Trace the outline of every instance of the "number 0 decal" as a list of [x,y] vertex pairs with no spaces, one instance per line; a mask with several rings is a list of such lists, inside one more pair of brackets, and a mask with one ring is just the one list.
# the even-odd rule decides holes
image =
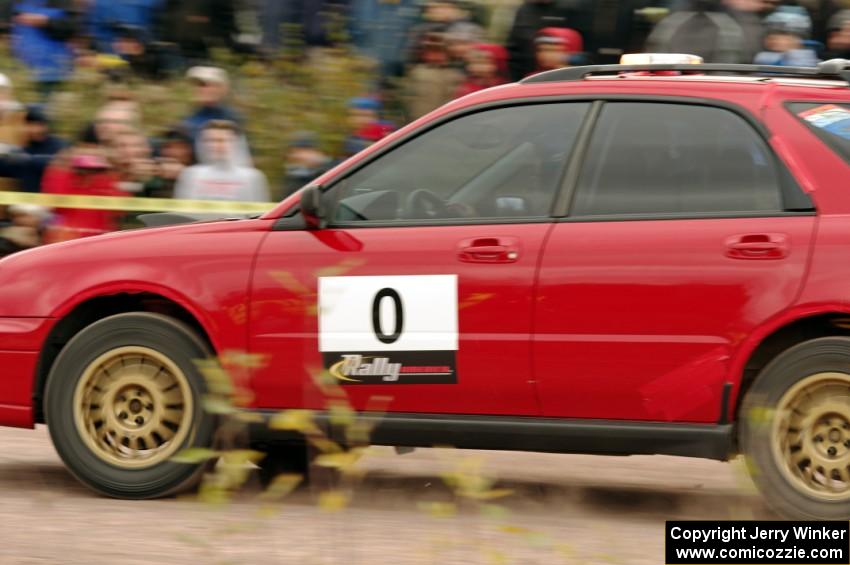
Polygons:
[[323,277],[319,278],[319,349],[329,372],[343,384],[452,384],[457,382],[455,360],[458,344],[457,275],[431,275],[401,276]]
[[[398,340],[403,330],[404,318],[404,312],[401,298],[396,290],[389,288],[384,288],[377,293],[373,301],[372,310],[372,321],[375,334],[379,341],[385,344],[392,344]],[[383,332],[381,320],[381,303],[384,298],[389,298],[393,301],[395,309],[395,327],[393,333],[388,335]]]

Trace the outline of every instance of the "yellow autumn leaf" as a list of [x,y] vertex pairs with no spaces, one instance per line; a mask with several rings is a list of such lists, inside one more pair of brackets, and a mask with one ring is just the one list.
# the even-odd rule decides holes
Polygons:
[[171,460],[180,463],[197,464],[219,456],[219,452],[211,449],[201,448],[188,448],[181,451],[174,456]]
[[482,503],[480,506],[480,512],[482,516],[492,520],[504,520],[510,513],[508,509],[501,505],[488,503]]
[[286,410],[273,415],[269,422],[269,428],[274,430],[297,431],[306,434],[319,432],[319,431],[313,420],[313,411],[297,409],[298,410]]
[[223,397],[216,395],[208,395],[203,398],[202,403],[205,411],[210,414],[221,415],[225,415],[234,414],[237,410],[233,405],[228,398]]
[[457,507],[454,503],[438,502],[429,502],[427,503],[419,503],[419,508],[434,518],[449,518],[457,515]]
[[268,487],[260,497],[265,500],[279,500],[287,496],[296,489],[303,480],[303,476],[299,474],[281,474],[276,476]]
[[234,416],[239,422],[247,424],[262,424],[265,420],[262,414],[256,412],[250,411],[240,411]]
[[310,289],[302,283],[289,271],[271,271],[269,274],[274,280],[284,288],[294,294],[304,296],[311,294]]
[[498,565],[503,565],[509,562],[507,557],[504,553],[497,550],[491,549],[486,549],[485,553],[489,562]]
[[266,454],[260,451],[245,449],[238,450],[222,451],[222,460],[225,465],[243,465],[249,463],[255,464],[265,458]]
[[487,301],[496,295],[492,293],[472,293],[462,300],[458,305],[458,309],[461,310],[474,306]]
[[254,369],[261,368],[267,365],[267,356],[262,354],[251,353],[235,350],[230,350],[224,352],[220,357],[221,364],[227,366]]
[[201,360],[196,360],[195,363],[205,380],[210,393],[215,395],[228,396],[232,391],[232,383],[229,375],[215,359],[203,359]]
[[352,449],[354,450],[334,453],[325,453],[317,456],[314,461],[316,465],[323,467],[339,469],[346,468],[356,464],[362,455],[363,449]]
[[774,409],[766,407],[753,407],[748,411],[747,416],[751,424],[756,425],[764,425],[770,423],[773,419],[775,413]]
[[335,426],[350,426],[355,420],[355,412],[346,401],[332,400],[328,404],[329,419],[331,424]]
[[499,528],[500,531],[514,535],[527,535],[533,532],[529,529],[521,526],[510,525],[506,525]]
[[325,511],[334,512],[339,511],[347,507],[350,501],[351,496],[347,493],[339,490],[329,490],[319,494],[318,506]]
[[338,453],[344,450],[335,442],[322,436],[311,435],[308,438],[309,443],[321,453]]
[[466,492],[460,492],[461,496],[466,496],[466,497],[478,500],[493,500],[506,497],[512,495],[514,491],[510,489],[493,489],[489,490],[479,491],[474,490]]
[[338,264],[325,267],[318,269],[315,273],[316,278],[321,277],[340,276],[358,267],[362,266],[366,262],[361,259],[347,259],[338,263]]

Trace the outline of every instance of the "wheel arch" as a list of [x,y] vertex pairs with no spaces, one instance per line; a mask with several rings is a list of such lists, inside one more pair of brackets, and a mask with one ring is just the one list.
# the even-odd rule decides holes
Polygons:
[[209,324],[202,319],[188,302],[160,292],[147,290],[125,290],[88,296],[74,304],[65,305],[57,313],[55,322],[43,344],[39,355],[33,387],[33,401],[34,421],[41,424],[45,421],[43,407],[44,393],[48,375],[62,348],[79,332],[93,323],[113,315],[134,312],[145,312],[161,314],[178,320],[191,327],[213,352],[219,351],[213,333],[209,331]]
[[792,317],[787,317],[756,336],[738,359],[733,361],[732,375],[738,375],[737,382],[732,383],[733,387],[727,414],[720,416],[728,421],[737,421],[742,400],[763,368],[781,353],[794,345],[817,338],[832,336],[850,336],[850,310],[832,309],[826,311],[812,312]]

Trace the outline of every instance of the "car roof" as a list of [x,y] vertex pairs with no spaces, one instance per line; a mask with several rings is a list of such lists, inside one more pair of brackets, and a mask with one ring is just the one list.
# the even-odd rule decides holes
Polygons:
[[[531,76],[518,83],[505,84],[473,93],[452,101],[438,109],[410,123],[365,151],[326,173],[322,178],[331,178],[344,168],[406,135],[456,112],[474,111],[478,107],[550,99],[574,98],[584,100],[612,97],[659,99],[696,99],[735,104],[755,113],[767,101],[766,94],[779,101],[822,101],[830,103],[850,103],[850,70],[844,70],[842,66],[838,72],[820,74],[817,68],[771,67],[748,65],[667,65],[572,67]],[[294,199],[287,199],[262,217],[276,218],[289,208]],[[665,74],[650,74],[654,71],[665,71]],[[601,68],[602,75],[593,74]],[[670,74],[678,71],[686,74]],[[709,74],[695,74],[702,71]]]
[[[454,101],[440,109],[437,114],[450,113],[470,106],[546,96],[577,96],[584,97],[621,95],[630,96],[697,98],[723,100],[747,106],[760,102],[768,89],[780,100],[796,99],[807,100],[823,99],[831,101],[850,102],[850,75],[819,74],[816,68],[789,68],[783,73],[782,68],[747,65],[656,65],[634,66],[606,65],[607,66],[563,68],[531,76],[518,83],[499,86],[475,93]],[[717,68],[734,70],[726,72],[717,72]]]
[[769,83],[816,88],[838,88],[847,89],[850,97],[850,87],[847,82],[840,80],[835,80],[811,78],[749,76],[688,75],[670,76],[642,75],[624,75],[615,76],[592,76],[585,79],[591,81],[602,81],[643,80],[652,81],[695,82],[760,84],[764,85]]

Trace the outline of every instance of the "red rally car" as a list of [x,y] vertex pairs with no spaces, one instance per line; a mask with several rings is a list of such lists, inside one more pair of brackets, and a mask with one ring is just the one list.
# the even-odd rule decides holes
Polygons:
[[193,360],[234,350],[263,356],[264,362],[250,369],[251,408],[264,413],[290,408],[312,409],[320,423],[330,419],[314,377],[322,369],[339,382],[353,407],[369,417],[370,398],[390,398],[371,439],[378,444],[609,454],[669,454],[725,460],[741,452],[749,457],[756,481],[771,504],[786,516],[850,519],[850,61],[830,61],[816,68],[651,63],[559,69],[455,100],[347,161],[261,217],[158,227],[57,244],[11,256],[0,263],[0,425],[27,427],[46,422],[61,459],[82,482],[107,495],[129,498],[159,497],[190,485],[201,469],[172,459],[184,447],[211,445],[216,421],[201,406],[207,384]]

